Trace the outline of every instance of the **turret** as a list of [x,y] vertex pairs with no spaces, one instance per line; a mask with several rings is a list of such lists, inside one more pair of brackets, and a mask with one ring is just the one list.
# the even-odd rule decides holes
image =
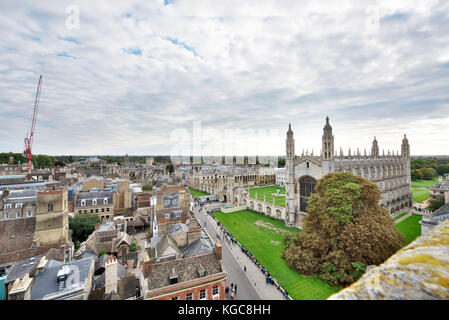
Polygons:
[[333,172],[334,168],[334,162],[333,164],[334,154],[334,137],[332,133],[332,128],[329,122],[329,117],[326,117],[326,123],[323,129],[322,144],[322,165],[323,175],[328,173]]
[[295,155],[295,148],[294,143],[293,132],[291,128],[291,124],[289,124],[289,128],[287,132],[286,147],[286,158],[289,159],[293,159]]
[[401,150],[401,156],[405,158],[409,158],[410,156],[410,148],[408,140],[406,137],[406,134],[404,134],[404,137],[402,141]]
[[372,157],[374,158],[378,158],[379,156],[379,148],[378,143],[376,139],[376,137],[374,137],[374,139],[372,143],[371,154]]
[[334,137],[332,133],[332,128],[329,123],[329,117],[326,117],[326,123],[323,129],[322,144],[322,148],[324,157],[323,160],[331,160],[333,159],[334,151]]

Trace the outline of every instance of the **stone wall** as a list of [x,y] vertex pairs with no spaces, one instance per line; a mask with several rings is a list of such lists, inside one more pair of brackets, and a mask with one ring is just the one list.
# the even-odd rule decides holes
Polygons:
[[449,219],[435,227],[428,233],[419,237],[407,246],[396,253],[380,266],[370,269],[356,282],[339,292],[331,296],[328,300],[412,300],[449,299]]

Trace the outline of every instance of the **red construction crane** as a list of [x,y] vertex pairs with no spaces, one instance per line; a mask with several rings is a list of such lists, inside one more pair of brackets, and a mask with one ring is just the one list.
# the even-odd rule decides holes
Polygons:
[[42,81],[42,75],[40,75],[35,99],[33,115],[30,124],[28,128],[27,134],[24,141],[25,142],[25,146],[24,157],[26,157],[27,161],[27,179],[31,178],[32,155],[32,149],[34,134],[38,110],[40,96]]

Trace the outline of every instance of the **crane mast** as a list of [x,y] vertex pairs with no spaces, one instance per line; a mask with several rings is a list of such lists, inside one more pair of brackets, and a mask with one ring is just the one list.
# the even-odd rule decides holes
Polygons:
[[41,90],[42,80],[42,75],[40,75],[35,100],[33,113],[31,121],[24,141],[25,145],[24,156],[27,160],[27,179],[29,180],[31,177],[32,155],[32,147],[34,138],[34,134],[37,117],[39,102]]

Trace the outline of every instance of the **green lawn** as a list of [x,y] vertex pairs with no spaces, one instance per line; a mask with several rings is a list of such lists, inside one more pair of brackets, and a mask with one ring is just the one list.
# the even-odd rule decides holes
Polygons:
[[[283,246],[283,236],[284,232],[267,228],[266,226],[291,232],[301,232],[296,228],[290,228],[285,226],[283,221],[279,221],[262,215],[249,210],[237,211],[239,212],[229,213],[215,212],[214,215],[235,237],[243,246],[249,250],[280,284],[284,289],[288,290],[290,296],[296,300],[312,300],[325,299],[340,289],[339,287],[331,286],[317,277],[306,277],[289,268],[282,256]],[[267,224],[264,226],[259,226],[254,223],[257,221]]]
[[203,192],[192,188],[190,187],[188,187],[189,190],[194,197],[197,198],[201,196],[206,196],[210,194],[208,194]]
[[438,178],[434,178],[433,180],[420,180],[412,181],[411,183],[413,188],[414,187],[425,187],[427,188],[432,186],[437,183],[438,183]]
[[[250,189],[250,197],[255,199],[256,197],[256,192],[257,194],[257,199],[263,201],[264,199],[264,193],[266,198],[265,197],[266,202],[272,203],[273,201],[273,197],[275,197],[271,194],[274,194],[279,190],[281,194],[285,194],[285,188],[283,187],[272,186],[268,186],[266,187],[255,187]],[[282,207],[285,207],[285,196],[277,196],[275,200],[275,204]]]
[[399,215],[400,216],[395,217],[395,220],[397,220],[406,215],[407,214],[409,213],[407,212],[405,212]]
[[404,236],[406,240],[407,244],[408,244],[421,235],[421,226],[419,222],[420,222],[422,217],[418,215],[412,215],[403,221],[395,225],[395,226]]
[[412,190],[413,202],[417,202],[421,203],[428,199],[430,196],[429,190],[427,189],[422,189],[412,188]]

